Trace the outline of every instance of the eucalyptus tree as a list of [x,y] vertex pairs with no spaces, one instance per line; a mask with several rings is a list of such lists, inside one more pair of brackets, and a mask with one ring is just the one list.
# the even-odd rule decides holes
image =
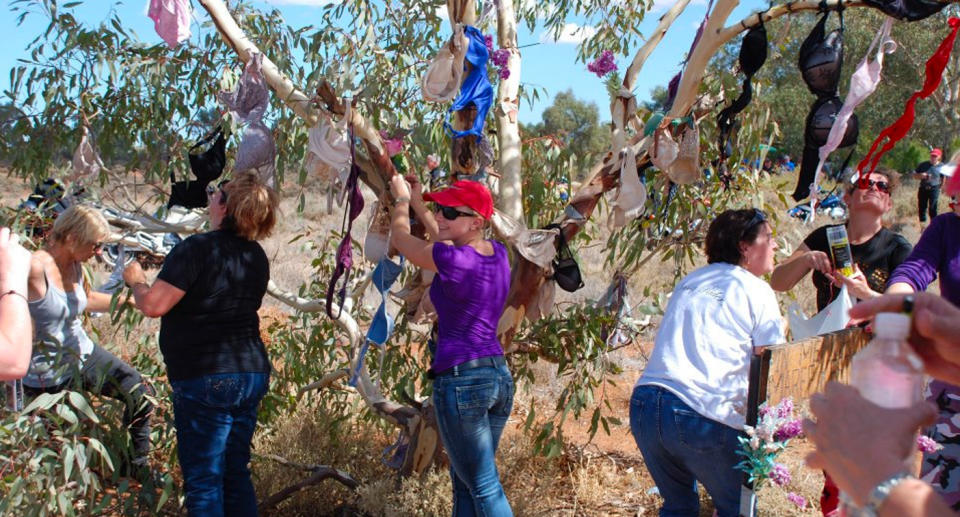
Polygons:
[[[9,156],[15,174],[41,176],[62,165],[49,150],[76,145],[84,129],[97,123],[97,148],[106,157],[133,150],[127,161],[109,172],[124,176],[138,170],[148,182],[164,183],[172,171],[185,170],[184,156],[191,141],[208,130],[206,114],[217,108],[216,93],[233,87],[242,66],[257,51],[264,55],[264,75],[274,91],[268,118],[277,142],[279,175],[297,173],[301,185],[307,180],[301,166],[308,133],[320,111],[349,120],[359,142],[357,159],[365,182],[387,202],[386,181],[398,172],[385,151],[378,129],[413,128],[413,139],[426,145],[412,151],[413,158],[450,147],[443,128],[447,106],[422,103],[418,79],[444,41],[437,1],[345,0],[324,6],[314,26],[294,27],[276,11],[262,12],[241,1],[229,7],[221,0],[197,0],[211,18],[202,17],[203,32],[175,49],[143,43],[112,10],[99,24],[82,24],[73,11],[94,2],[61,3],[54,0],[14,0],[17,15],[45,16],[50,24],[27,48],[28,57],[13,70],[9,100],[22,114],[7,132],[16,143]],[[633,57],[628,70],[611,80],[611,151],[596,162],[580,188],[566,204],[527,205],[521,179],[544,169],[560,173],[572,165],[556,152],[545,161],[521,145],[515,112],[526,92],[518,73],[500,83],[493,115],[497,124],[499,165],[504,177],[498,206],[506,213],[539,223],[556,221],[569,242],[588,226],[604,196],[621,185],[620,172],[636,167],[648,182],[653,221],[633,222],[615,231],[608,242],[608,267],[628,274],[653,257],[673,258],[678,272],[694,262],[698,243],[710,214],[729,206],[769,204],[756,196],[756,177],[741,173],[730,190],[717,181],[699,181],[676,187],[650,165],[649,111],[638,109],[634,94],[643,64],[690,0],[677,0],[662,16],[653,32],[643,37],[635,30],[646,13],[646,2],[595,0],[557,0],[549,3],[498,1],[496,24],[499,45],[509,51],[509,66],[516,72],[523,65],[515,34],[518,22],[559,35],[571,17],[583,20],[597,29],[577,50],[584,62],[606,50]],[[539,429],[537,447],[549,455],[561,452],[563,420],[589,412],[593,432],[617,422],[602,389],[610,369],[606,337],[617,319],[607,308],[581,305],[537,321],[527,321],[537,295],[550,279],[549,271],[520,256],[514,266],[511,293],[500,326],[501,338],[521,377],[529,375],[528,362],[541,358],[556,362],[565,384],[553,414],[539,419],[531,412],[527,425]],[[285,365],[280,389],[265,403],[273,414],[299,402],[292,394],[313,387],[325,388],[347,376],[357,357],[344,355],[333,325],[355,345],[363,338],[357,320],[347,309],[333,322],[319,316],[318,299],[334,260],[328,251],[314,262],[315,274],[295,293],[271,286],[270,293],[301,310],[277,333]],[[415,400],[422,383],[415,353],[396,344],[389,346],[379,386],[363,370],[357,390],[374,414],[402,428],[412,441],[403,467],[410,472],[425,468],[436,453],[437,442],[428,408]],[[728,23],[737,0],[718,0],[710,13],[701,40],[688,57],[673,103],[655,116],[679,123],[674,134],[697,121],[710,120],[724,87],[715,77],[705,77],[708,63],[721,47],[757,22],[758,16]],[[769,106],[744,112],[741,142],[766,142],[774,127]],[[835,10],[838,1],[804,0],[773,6],[761,15],[766,22],[824,5]],[[458,11],[490,32],[494,23],[473,0],[447,0],[448,14]],[[352,408],[341,395],[329,394],[324,401],[345,413]],[[705,122],[704,156],[717,156]],[[227,114],[224,123],[236,130],[236,122]],[[687,228],[675,238],[674,228]],[[302,200],[317,193],[303,191]]]

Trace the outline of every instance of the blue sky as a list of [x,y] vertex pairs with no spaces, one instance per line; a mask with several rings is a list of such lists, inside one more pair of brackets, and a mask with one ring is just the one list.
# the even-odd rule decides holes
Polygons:
[[[578,25],[578,20],[570,19],[568,24],[570,31],[558,42],[551,41],[538,30],[532,33],[524,26],[519,29],[518,36],[522,57],[521,82],[546,87],[546,98],[533,106],[521,104],[520,119],[523,123],[539,122],[543,109],[548,106],[556,93],[571,89],[577,97],[598,104],[601,119],[609,120],[609,100],[602,80],[587,71],[585,64],[576,62],[576,41],[592,28]],[[706,10],[706,3],[702,0],[693,0],[686,10],[675,22],[660,45],[647,61],[640,75],[635,93],[639,99],[648,99],[650,90],[658,85],[665,85],[679,69],[684,55]],[[6,51],[0,54],[0,88],[9,89],[9,70],[15,65],[18,58],[26,57],[25,45],[45,29],[45,20],[42,15],[29,15],[22,26],[17,26],[14,16],[5,11],[0,17],[0,33],[6,34]],[[253,2],[260,8],[278,7],[291,25],[316,23],[320,15],[320,6],[333,0],[268,0]],[[126,0],[116,6],[122,20],[145,41],[160,41],[145,13],[145,0]],[[77,15],[85,21],[96,21],[107,17],[107,0],[87,0],[84,5],[76,8]],[[655,27],[659,17],[675,0],[655,0],[654,5],[639,28],[640,33],[649,34]],[[766,3],[755,0],[743,0],[727,23],[741,19],[753,11],[766,7]],[[616,56],[619,68],[622,72],[634,56]],[[195,4],[194,17],[205,22],[208,15]]]

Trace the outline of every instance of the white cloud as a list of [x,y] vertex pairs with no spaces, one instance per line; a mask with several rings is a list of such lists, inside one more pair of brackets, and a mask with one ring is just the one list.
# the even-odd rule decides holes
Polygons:
[[311,6],[319,7],[331,4],[340,3],[341,0],[262,0],[266,3],[276,5],[288,5]]
[[595,27],[591,26],[583,26],[573,23],[566,23],[563,28],[559,36],[555,37],[553,33],[549,32],[544,32],[541,36],[540,41],[544,43],[575,44],[579,44],[595,35],[597,31]]

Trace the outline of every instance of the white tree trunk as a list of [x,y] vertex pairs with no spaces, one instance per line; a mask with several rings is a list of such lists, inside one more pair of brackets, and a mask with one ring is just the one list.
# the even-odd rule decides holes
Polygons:
[[498,9],[498,43],[501,48],[509,50],[510,54],[507,66],[510,72],[509,78],[500,81],[494,110],[498,131],[500,183],[499,209],[516,220],[523,221],[522,190],[522,143],[520,138],[518,117],[519,103],[519,90],[521,67],[521,56],[518,48],[516,28],[517,23],[513,0],[501,0]]

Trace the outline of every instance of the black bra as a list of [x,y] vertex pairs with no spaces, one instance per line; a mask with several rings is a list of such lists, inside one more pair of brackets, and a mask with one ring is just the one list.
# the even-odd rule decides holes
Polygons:
[[[206,136],[191,147],[188,157],[191,169],[198,181],[208,183],[214,181],[220,177],[226,164],[225,144],[226,146],[225,134],[221,127],[217,127],[213,132]],[[204,152],[197,154],[193,154],[193,151],[210,142],[216,136],[216,141]]]
[[[805,135],[805,145],[818,148],[826,143],[833,124],[843,104],[838,96],[819,98],[814,104],[806,119]],[[858,120],[855,114],[851,114],[844,135],[838,147],[842,148],[855,144],[858,138],[859,127]]]
[[[171,194],[166,207],[179,206],[187,208],[202,208],[208,206],[206,191],[207,185],[221,176],[226,163],[225,147],[226,143],[226,135],[219,125],[214,131],[204,137],[190,148],[188,155],[191,170],[197,179],[189,181],[176,181],[173,173],[171,171],[171,178],[173,182],[171,186]],[[197,154],[192,153],[215,138],[217,140],[204,152]]]
[[734,124],[734,117],[744,109],[750,103],[752,96],[751,78],[761,68],[767,57],[767,35],[763,23],[762,14],[758,14],[759,23],[750,29],[745,35],[742,42],[739,55],[739,65],[745,76],[742,92],[732,104],[722,110],[718,116],[717,121],[719,132],[719,145],[721,162],[729,155],[726,151],[729,147],[729,136]]
[[941,11],[949,3],[941,3],[929,0],[864,0],[865,4],[878,9],[890,16],[900,20],[915,21],[926,18]]
[[825,33],[825,26],[829,13],[825,13],[804,41],[799,51],[799,68],[802,76],[810,91],[819,97],[836,95],[840,80],[843,57],[842,14],[841,16],[841,28],[832,31],[828,34]]

